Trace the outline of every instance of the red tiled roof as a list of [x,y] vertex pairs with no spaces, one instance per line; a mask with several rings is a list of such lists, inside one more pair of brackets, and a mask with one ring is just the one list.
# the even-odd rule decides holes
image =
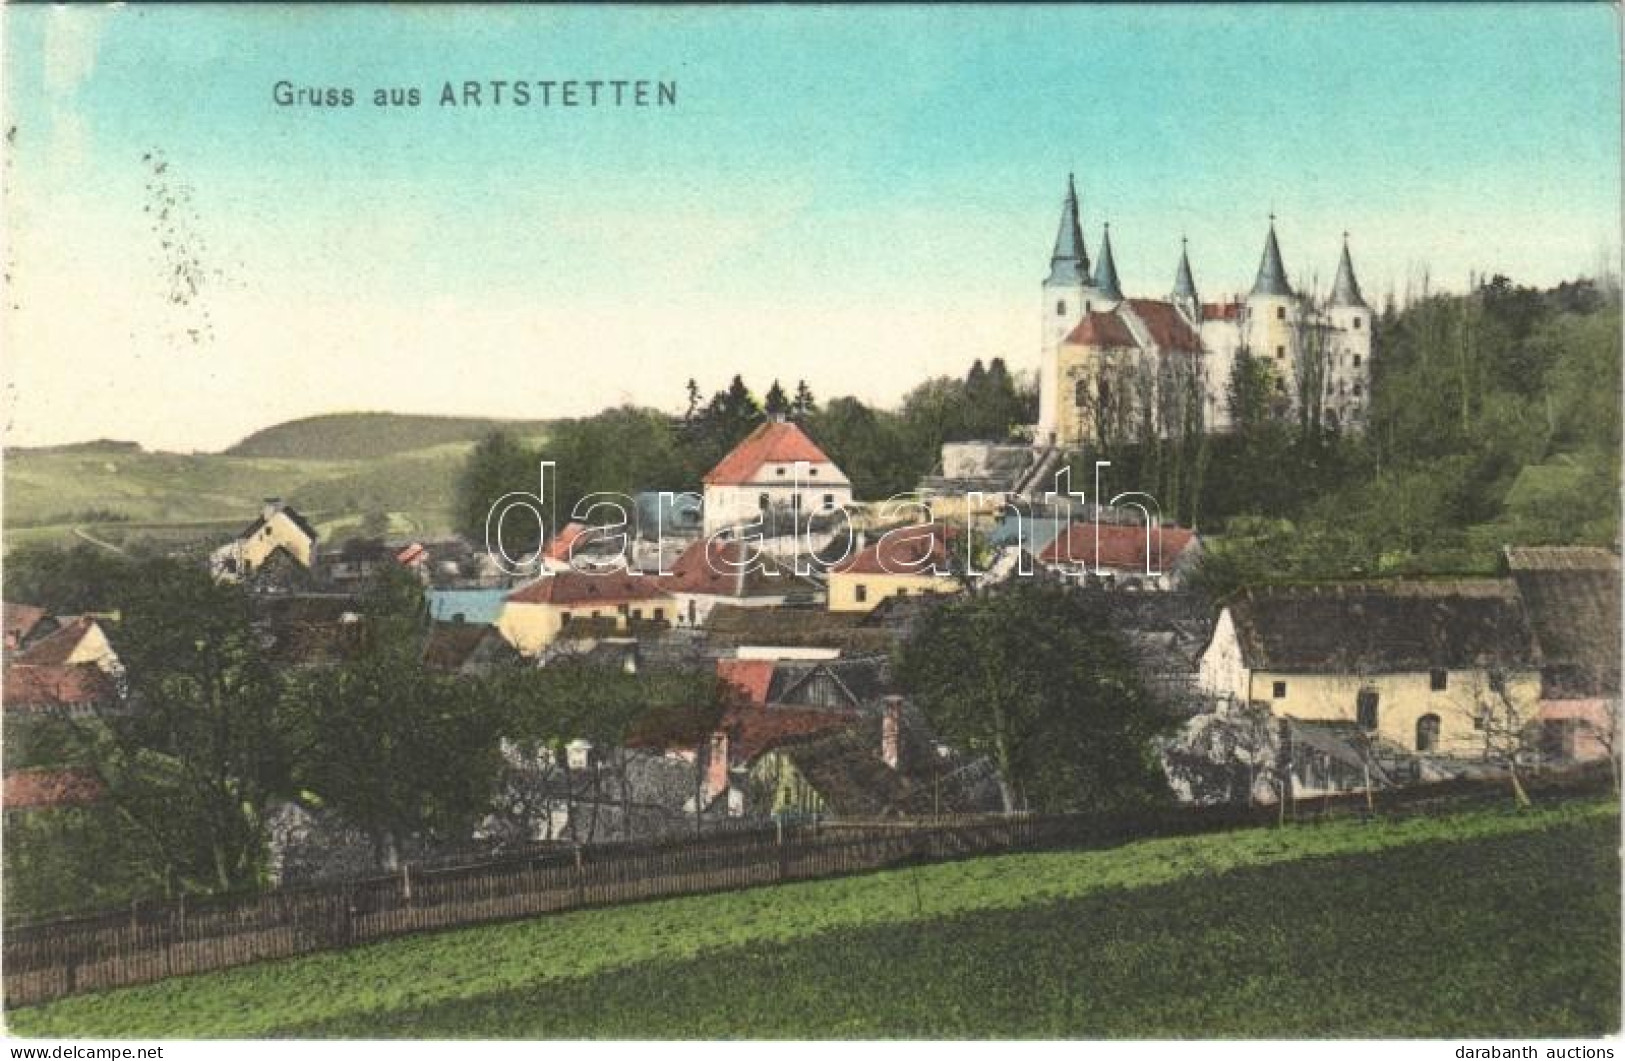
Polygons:
[[44,608],[31,605],[8,602],[3,603],[3,620],[5,644],[9,647],[17,645],[49,614]]
[[537,580],[509,594],[506,600],[511,603],[568,605],[579,604],[611,604],[670,598],[656,578],[615,571],[596,574],[567,570]]
[[[1045,563],[1087,563],[1092,567],[1146,570],[1146,532],[1142,525],[1099,524],[1099,557],[1097,566],[1095,550],[1095,523],[1073,523],[1067,534],[1056,538],[1040,555],[1039,560]],[[1160,559],[1158,533],[1154,529],[1151,535],[1152,559],[1157,570],[1167,572],[1195,537],[1193,532],[1182,527],[1166,526],[1160,529]]]
[[784,744],[847,727],[853,723],[854,715],[824,711],[775,708],[768,710],[749,708],[741,710],[730,710],[723,718],[721,727],[729,736],[729,760],[732,765],[746,765],[765,753]]
[[1,681],[4,707],[8,709],[51,708],[90,704],[109,701],[115,697],[116,689],[106,674],[92,664],[58,665],[17,664],[6,665]]
[[1103,348],[1137,348],[1138,344],[1128,327],[1115,312],[1111,313],[1092,312],[1086,314],[1066,339],[1066,343]]
[[805,461],[811,464],[831,463],[829,457],[795,424],[787,422],[772,422],[760,426],[720,461],[702,480],[706,485],[736,485],[752,482],[757,471],[765,464]]
[[954,537],[954,531],[941,523],[896,529],[882,536],[878,541],[855,554],[833,568],[831,573],[844,574],[933,574],[924,563],[928,558],[939,573],[949,571],[948,541]]
[[570,522],[549,541],[542,551],[542,559],[564,562],[570,559],[572,545],[589,529],[586,525],[578,522]]
[[1228,303],[1204,303],[1201,308],[1202,320],[1234,320],[1239,318],[1241,310],[1241,304],[1236,302]]
[[103,796],[105,789],[99,780],[88,773],[78,770],[57,770],[40,768],[21,770],[5,775],[3,781],[3,802],[5,811],[34,809],[95,803]]
[[714,595],[740,598],[782,596],[795,588],[795,579],[779,564],[764,553],[759,554],[742,581],[730,565],[745,564],[750,543],[742,541],[726,542],[703,539],[687,548],[673,565],[670,574],[661,579],[662,586],[670,592]]
[[412,543],[398,552],[395,559],[402,564],[411,565],[427,559],[427,549],[420,543]]
[[35,642],[12,658],[15,663],[48,666],[60,666],[68,663],[68,659],[95,624],[95,620],[88,616],[78,616],[70,622]]
[[1156,345],[1162,348],[1190,352],[1200,352],[1201,346],[1199,338],[1173,304],[1163,301],[1140,299],[1130,299],[1129,303],[1135,313],[1146,325]]
[[775,669],[775,661],[765,660],[718,659],[716,663],[716,672],[720,679],[736,687],[749,703],[755,705],[765,705]]

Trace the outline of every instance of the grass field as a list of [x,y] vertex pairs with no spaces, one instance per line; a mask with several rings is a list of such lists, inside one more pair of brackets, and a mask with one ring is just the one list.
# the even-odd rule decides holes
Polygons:
[[4,462],[5,548],[33,542],[68,545],[85,535],[121,548],[145,541],[165,548],[196,541],[223,540],[253,519],[264,497],[284,497],[310,518],[327,541],[358,534],[366,516],[387,516],[391,534],[433,536],[452,530],[456,478],[476,439],[498,426],[510,426],[531,440],[544,434],[539,424],[377,414],[350,414],[282,424],[250,437],[224,454],[148,453],[116,445],[9,451]]
[[1590,801],[1363,824],[1355,821],[1143,842],[1105,851],[1002,856],[856,877],[654,902],[414,938],[73,999],[7,1014],[13,1033],[40,1036],[631,1038],[1569,1036],[1617,1030],[1620,1022],[1618,814],[1613,802]]

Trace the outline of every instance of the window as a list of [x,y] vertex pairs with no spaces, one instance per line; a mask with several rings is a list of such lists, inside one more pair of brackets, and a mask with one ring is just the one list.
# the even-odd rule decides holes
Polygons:
[[1092,302],[1086,301],[1085,306],[1085,314],[1088,314],[1092,312]]
[[1443,691],[1447,689],[1448,685],[1448,671],[1441,669],[1435,669],[1430,671],[1430,687],[1431,691]]
[[1276,353],[1275,355],[1277,359],[1284,359],[1285,355],[1285,349],[1284,345],[1278,345],[1276,349]]
[[1285,307],[1277,307],[1277,319],[1284,321],[1286,318],[1286,311]]
[[1362,387],[1360,383],[1355,383],[1352,388],[1352,392],[1355,397],[1360,397],[1362,394]]
[[1430,713],[1422,716],[1417,720],[1416,727],[1415,744],[1417,752],[1431,752],[1436,750],[1438,745],[1440,729],[1440,719],[1438,715]]
[[1275,681],[1273,684],[1272,694],[1274,699],[1284,699],[1287,695],[1287,683],[1284,681]]
[[665,620],[665,612],[664,608],[655,608],[653,614],[654,620],[658,622]]
[[1056,316],[1064,316],[1066,311],[1066,304],[1064,300],[1056,302]]
[[572,618],[572,613],[568,611],[563,611],[561,614],[561,624],[568,624]]
[[809,470],[809,476],[816,477],[818,473],[818,469],[815,467],[811,467]]
[[1089,402],[1088,389],[1088,383],[1084,380],[1079,380],[1075,383],[1074,392],[1074,398],[1076,406],[1080,408],[1086,408]]
[[854,598],[857,603],[864,603],[868,600],[867,585],[860,584],[855,587],[854,594]]
[[1353,354],[1353,367],[1360,367],[1362,362],[1362,356],[1359,354]]
[[1354,330],[1360,330],[1362,326],[1362,318],[1357,315],[1352,318],[1352,326]]
[[787,473],[786,469],[782,465],[776,469],[776,474],[781,477],[785,476]]
[[1484,731],[1487,727],[1487,715],[1483,712],[1481,712],[1473,718],[1473,727],[1475,731]]
[[623,617],[629,614],[630,609],[628,604],[623,603],[617,606],[617,613]]
[[1357,695],[1357,721],[1360,727],[1369,730],[1376,730],[1378,723],[1379,693],[1374,689],[1363,689]]
[[835,503],[834,494],[825,494],[823,497],[823,507],[827,510],[833,508]]
[[769,495],[766,493],[759,494],[759,508],[761,511],[765,511],[769,509],[771,503]]

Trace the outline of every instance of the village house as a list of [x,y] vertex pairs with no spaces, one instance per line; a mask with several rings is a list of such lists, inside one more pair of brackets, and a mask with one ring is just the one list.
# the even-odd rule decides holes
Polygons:
[[1289,586],[1248,590],[1222,609],[1200,662],[1199,683],[1206,694],[1233,706],[1264,705],[1274,717],[1304,722],[1348,724],[1356,731],[1422,756],[1482,757],[1487,719],[1494,716],[1535,720],[1540,697],[1539,655],[1523,604],[1510,580],[1459,580]]
[[833,612],[867,612],[889,597],[960,592],[965,585],[953,572],[957,566],[950,550],[956,533],[946,524],[934,523],[899,528],[885,533],[874,542],[831,569],[828,576],[828,607]]
[[675,615],[675,601],[656,578],[620,572],[590,573],[567,570],[539,578],[508,594],[496,625],[500,632],[525,657],[535,657],[561,636],[568,624],[589,621],[579,628],[585,633],[629,632],[641,623],[670,623]]
[[5,602],[3,606],[4,651],[8,654],[26,647],[34,641],[56,630],[61,623],[45,608],[21,603]]
[[47,664],[31,664],[12,662],[6,665],[0,681],[0,692],[9,726],[17,720],[51,716],[74,718],[88,718],[120,707],[120,693],[118,681],[95,663]]
[[3,782],[3,807],[6,816],[92,805],[102,800],[106,787],[90,772],[76,768],[35,767],[6,772]]
[[719,603],[744,608],[776,608],[792,602],[803,604],[818,603],[824,592],[820,586],[744,541],[726,542],[703,538],[694,542],[674,563],[668,575],[661,577],[661,586],[675,598],[677,622],[690,626],[702,626]]
[[286,581],[301,583],[315,570],[318,560],[318,533],[310,523],[294,509],[277,498],[267,498],[259,516],[233,539],[213,552],[210,557],[211,574],[218,581],[239,581],[250,579],[261,585],[276,585]]
[[1201,543],[1193,531],[1172,525],[1146,527],[1142,525],[1087,522],[1076,522],[1042,549],[1037,556],[1038,563],[1071,580],[1115,588],[1165,591],[1182,588],[1200,556]]
[[783,513],[791,517],[786,526],[800,527],[804,519],[845,506],[853,499],[850,480],[799,426],[791,422],[777,421],[760,425],[703,477],[704,531],[707,538],[722,530]]
[[121,674],[123,668],[100,620],[96,616],[83,615],[70,617],[57,617],[57,627],[49,633],[32,639],[24,648],[7,656],[13,663],[52,666],[89,664],[114,677]]
[[1527,610],[1541,654],[1540,748],[1549,760],[1590,761],[1617,755],[1621,669],[1621,582],[1619,557],[1604,549],[1581,547],[1523,547],[1506,549],[1506,561]]

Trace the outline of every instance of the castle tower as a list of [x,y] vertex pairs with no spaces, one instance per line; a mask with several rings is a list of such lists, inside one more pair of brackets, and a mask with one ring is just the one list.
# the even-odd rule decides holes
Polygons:
[[1300,310],[1296,296],[1287,280],[1272,213],[1269,228],[1255,283],[1246,300],[1243,333],[1245,347],[1249,353],[1272,367],[1276,375],[1275,392],[1278,397],[1291,401],[1296,392],[1296,368],[1297,338]]
[[1357,430],[1364,425],[1370,396],[1372,333],[1372,314],[1364,299],[1356,278],[1345,233],[1338,269],[1326,311],[1331,330],[1329,382],[1326,406],[1335,416],[1336,423],[1346,430]]
[[1184,315],[1187,321],[1194,327],[1200,324],[1200,301],[1188,257],[1187,241],[1182,236],[1181,243],[1181,255],[1170,300]]
[[1082,319],[1093,291],[1089,262],[1081,230],[1078,201],[1073,179],[1069,173],[1049,274],[1043,283],[1042,320],[1042,345],[1040,369],[1040,407],[1037,442],[1042,445],[1052,440],[1056,430],[1056,413],[1059,394],[1057,351],[1061,344]]
[[1101,248],[1095,274],[1095,287],[1104,300],[1108,301],[1111,305],[1099,307],[1104,310],[1112,308],[1124,298],[1117,273],[1110,240],[1110,226],[1108,221],[1104,226]]

